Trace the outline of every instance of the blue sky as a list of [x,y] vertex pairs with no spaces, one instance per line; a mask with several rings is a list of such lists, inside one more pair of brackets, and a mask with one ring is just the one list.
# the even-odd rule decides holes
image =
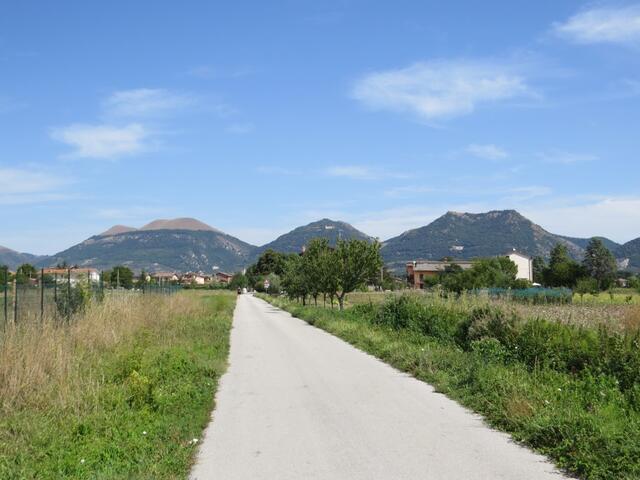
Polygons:
[[155,218],[191,216],[258,245],[296,226],[324,217],[345,220],[382,240],[427,223],[449,210],[480,211],[513,207],[554,233],[583,236],[604,235],[621,242],[640,236],[640,2],[404,1],[393,2],[292,0],[267,2],[124,2],[11,2],[3,6],[0,27],[0,244],[21,251],[50,255],[118,223],[137,227]]

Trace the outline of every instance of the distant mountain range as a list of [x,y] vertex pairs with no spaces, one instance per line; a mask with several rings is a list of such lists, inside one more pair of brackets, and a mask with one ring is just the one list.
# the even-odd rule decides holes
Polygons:
[[[298,252],[314,237],[326,238],[334,245],[339,238],[373,241],[372,237],[343,222],[324,219],[297,228],[260,247],[252,245],[194,219],[180,218],[171,220],[156,220],[140,228],[117,225],[70,248],[51,256],[43,257],[17,252],[0,247],[0,264],[5,264],[14,269],[22,263],[33,263],[39,266],[51,266],[65,261],[71,265],[91,266],[103,270],[118,264],[124,264],[135,270],[160,271],[211,271],[216,268],[229,272],[238,271],[251,263],[268,248],[287,253]],[[530,255],[548,257],[551,249],[558,243],[564,244],[574,258],[581,259],[589,239],[569,237],[553,234],[532,222],[513,209],[476,214],[448,212],[428,225],[414,229],[383,242],[381,251],[386,264],[394,270],[403,270],[406,262],[417,259],[470,258],[498,255],[514,249]],[[599,236],[618,259],[621,267],[640,272],[640,237],[623,245]]]
[[0,246],[0,265],[5,265],[9,267],[9,269],[14,270],[19,266],[25,263],[29,263],[33,264],[43,257],[38,256],[26,253],[21,253],[10,249],[5,247]]
[[328,239],[330,245],[335,245],[338,239],[355,239],[373,241],[373,238],[358,230],[349,224],[341,221],[334,221],[327,218],[299,227],[256,249],[256,254],[259,254],[268,249],[272,249],[279,252],[288,253],[300,252],[302,249],[311,239],[319,237]]

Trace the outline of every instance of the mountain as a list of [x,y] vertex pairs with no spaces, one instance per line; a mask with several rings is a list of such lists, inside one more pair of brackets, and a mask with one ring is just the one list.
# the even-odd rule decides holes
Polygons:
[[635,240],[632,240],[620,246],[617,252],[617,257],[621,259],[628,259],[628,268],[632,270],[640,272],[640,238],[636,238]]
[[386,262],[396,269],[404,268],[405,262],[417,259],[440,259],[444,257],[471,258],[499,255],[514,249],[532,256],[548,257],[551,250],[558,242],[566,245],[571,255],[577,258],[582,258],[583,248],[573,241],[546,231],[514,210],[504,210],[475,214],[469,213],[449,212],[426,226],[408,231],[383,243],[382,254]]
[[[605,237],[593,237],[601,240],[607,249],[608,248],[616,256],[619,249],[620,249],[621,245]],[[586,248],[591,238],[581,238],[562,236],[558,236],[573,243],[583,249],[587,249]]]
[[198,220],[191,218],[178,218],[176,219],[161,219],[155,220],[140,228],[141,231],[160,230],[178,230],[201,231],[210,231],[220,233],[222,232]]
[[138,230],[136,228],[122,225],[114,225],[106,231],[98,235],[99,236],[107,236],[116,235],[116,234],[129,232]]
[[94,236],[66,250],[47,258],[42,262],[43,266],[55,265],[64,261],[71,265],[89,266],[100,269],[107,269],[119,264],[128,266],[135,271],[143,269],[149,271],[195,271],[212,272],[215,266],[224,271],[236,271],[246,266],[256,247],[194,219],[177,219],[173,220],[157,220],[137,230],[130,227],[116,226],[99,235]]
[[11,270],[15,270],[21,265],[25,263],[35,263],[38,259],[43,258],[39,256],[26,253],[21,253],[10,249],[5,247],[0,246],[0,266],[7,266]]
[[311,239],[319,237],[328,239],[331,245],[335,245],[338,239],[355,239],[373,241],[371,237],[353,227],[349,224],[344,222],[331,220],[326,218],[297,228],[279,237],[275,240],[259,248],[256,252],[256,256],[267,249],[271,249],[285,253],[291,253],[300,252],[302,249]]

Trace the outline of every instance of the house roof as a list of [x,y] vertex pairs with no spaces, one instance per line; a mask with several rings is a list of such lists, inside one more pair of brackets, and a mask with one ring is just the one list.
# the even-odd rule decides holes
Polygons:
[[440,272],[445,271],[446,268],[451,265],[458,265],[464,269],[471,268],[473,264],[473,261],[462,260],[440,261],[420,261],[412,262],[407,265],[411,265],[415,271]]
[[505,256],[516,255],[527,259],[531,259],[532,257],[526,254],[515,249],[513,249],[513,250],[506,253],[505,252]]

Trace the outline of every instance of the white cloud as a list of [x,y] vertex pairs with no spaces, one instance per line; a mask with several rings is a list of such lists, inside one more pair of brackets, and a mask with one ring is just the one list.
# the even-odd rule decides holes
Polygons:
[[521,213],[553,233],[580,237],[605,236],[619,242],[625,242],[640,236],[640,197],[617,197],[613,196],[595,199],[589,202],[580,204],[562,203],[558,201],[553,204],[543,204],[523,209]]
[[633,5],[619,8],[609,7],[594,8],[580,12],[570,18],[564,23],[554,24],[554,30],[557,35],[579,44],[610,43],[634,45],[640,44],[640,5]]
[[225,130],[227,133],[234,134],[238,134],[240,135],[250,133],[254,130],[254,125],[251,123],[235,123],[228,126]]
[[325,174],[334,177],[342,177],[357,180],[375,180],[385,178],[407,178],[408,175],[396,172],[389,172],[379,168],[367,166],[355,165],[344,165],[340,166],[333,166],[326,169]]
[[51,129],[51,138],[66,144],[74,149],[66,156],[74,158],[88,158],[111,159],[143,152],[149,148],[147,141],[151,133],[141,124],[135,123],[124,126],[75,124],[65,127]]
[[157,89],[141,88],[139,89],[125,90],[115,92],[106,99],[103,103],[103,107],[107,115],[122,117],[146,117],[166,114],[192,106],[195,102],[195,98],[190,95],[173,92],[163,89]]
[[60,188],[70,183],[71,180],[52,174],[39,171],[16,168],[0,168],[0,205],[19,204],[44,203],[51,201],[60,200],[68,197],[66,195],[59,192]]
[[539,158],[548,163],[552,163],[568,165],[593,161],[598,160],[598,156],[593,154],[579,153],[556,150],[538,154]]
[[353,97],[372,109],[412,113],[427,120],[453,117],[472,113],[479,104],[497,102],[532,95],[532,92],[522,75],[518,74],[513,67],[492,62],[461,60],[463,61],[436,61],[416,63],[406,68],[371,73],[358,80],[353,90]]
[[507,151],[495,145],[491,144],[472,144],[467,147],[466,151],[470,154],[476,157],[480,158],[494,161],[499,160],[506,159],[509,155]]

